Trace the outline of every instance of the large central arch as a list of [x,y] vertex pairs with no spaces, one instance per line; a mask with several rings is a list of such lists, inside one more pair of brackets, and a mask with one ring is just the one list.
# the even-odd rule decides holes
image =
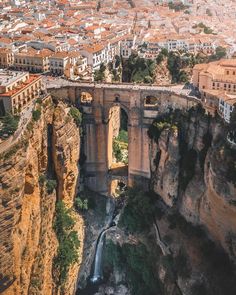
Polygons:
[[87,157],[86,164],[86,171],[87,185],[92,189],[104,193],[108,193],[107,190],[109,186],[109,179],[111,176],[112,160],[113,142],[114,136],[117,136],[119,121],[118,124],[114,124],[114,120],[119,115],[119,111],[123,110],[127,116],[128,120],[127,126],[128,136],[128,161],[127,173],[128,185],[132,186],[134,182],[139,182],[141,184],[147,183],[150,176],[150,171],[148,157],[148,153],[149,149],[147,133],[148,126],[142,123],[142,108],[140,104],[140,94],[127,91],[121,91],[118,93],[112,90],[106,91],[99,91],[100,89],[95,94],[93,100],[90,114],[87,114],[85,119],[86,135],[85,153]]

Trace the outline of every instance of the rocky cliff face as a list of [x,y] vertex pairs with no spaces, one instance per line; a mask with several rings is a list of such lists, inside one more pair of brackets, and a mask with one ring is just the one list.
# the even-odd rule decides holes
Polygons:
[[152,175],[152,185],[155,192],[159,194],[166,204],[171,207],[176,207],[186,219],[194,224],[202,224],[207,228],[211,237],[220,242],[230,255],[235,258],[236,228],[236,189],[234,185],[227,176],[228,174],[229,162],[233,161],[231,154],[232,149],[226,141],[226,131],[224,126],[220,119],[208,117],[201,110],[196,111],[190,111],[184,115],[180,115],[175,121],[170,123],[174,125],[163,128],[157,123],[156,131],[159,137],[154,140],[155,135],[150,143],[150,156]]
[[[1,154],[0,165],[0,177],[1,183],[0,196],[0,249],[1,253],[0,260],[0,292],[7,294],[56,294],[56,289],[53,282],[53,258],[57,251],[58,243],[53,228],[53,220],[55,209],[55,203],[58,198],[63,199],[68,206],[72,205],[78,177],[78,167],[80,139],[78,128],[68,113],[67,107],[60,102],[56,108],[52,103],[50,96],[37,107],[41,109],[41,115],[39,120],[30,122],[24,135],[18,143],[9,150]],[[71,275],[65,284],[68,294],[72,294],[77,273],[78,264],[70,268]],[[46,183],[42,184],[42,179],[56,174],[58,185],[58,190],[48,188]],[[83,221],[81,217],[74,213],[77,220],[76,225],[79,235],[79,239],[83,239]],[[54,158],[51,157],[54,150]]]

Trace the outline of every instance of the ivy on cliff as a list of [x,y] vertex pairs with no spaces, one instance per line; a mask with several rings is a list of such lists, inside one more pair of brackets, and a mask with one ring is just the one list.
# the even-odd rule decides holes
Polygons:
[[80,245],[80,242],[77,235],[77,232],[73,230],[73,225],[74,227],[75,222],[71,215],[70,211],[66,207],[63,201],[58,201],[56,205],[56,212],[54,222],[54,229],[58,239],[59,245],[56,257],[54,259],[54,266],[58,273],[58,283],[62,286],[67,278],[69,267],[78,261],[78,249]]
[[156,261],[160,253],[158,249],[154,243],[151,252],[143,243],[139,242],[135,244],[124,243],[122,246],[115,244],[111,241],[107,241],[105,248],[105,255],[104,259],[105,273],[110,273],[114,268],[119,269],[124,271],[126,276],[126,280],[130,288],[133,295],[140,295],[147,294],[152,295],[159,294],[161,291],[160,285],[158,277],[156,270]]

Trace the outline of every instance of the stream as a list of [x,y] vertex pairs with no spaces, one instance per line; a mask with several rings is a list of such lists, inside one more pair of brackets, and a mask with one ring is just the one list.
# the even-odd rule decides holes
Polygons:
[[107,203],[106,210],[107,208],[108,215],[105,222],[106,226],[100,233],[98,237],[96,245],[94,261],[92,267],[91,274],[88,280],[87,286],[83,289],[78,289],[76,293],[78,295],[94,295],[98,290],[100,285],[104,282],[103,273],[102,261],[103,253],[103,249],[106,232],[116,225],[115,218],[116,220],[116,211],[115,200],[112,198],[108,198]]

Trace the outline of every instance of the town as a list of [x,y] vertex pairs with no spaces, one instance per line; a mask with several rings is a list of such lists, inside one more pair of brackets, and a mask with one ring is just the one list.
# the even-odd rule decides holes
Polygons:
[[0,294],[10,295],[236,295],[236,22],[236,0],[0,0],[0,254]]
[[236,14],[236,4],[232,1],[228,1],[231,7],[230,11],[219,2],[211,4],[205,9],[200,4],[193,1],[160,1],[156,2],[152,1],[77,1],[62,0],[58,1],[25,1],[17,0],[9,1],[5,0],[0,3],[1,10],[0,16],[0,116],[10,113],[14,115],[19,114],[40,96],[46,95],[46,88],[54,84],[64,85],[67,81],[81,83],[87,82],[92,83],[143,83],[167,87],[171,85],[179,85],[178,89],[189,89],[188,94],[199,99],[207,112],[213,114],[217,111],[226,123],[230,123],[230,116],[236,102],[236,72],[235,45],[236,23],[230,19]]

